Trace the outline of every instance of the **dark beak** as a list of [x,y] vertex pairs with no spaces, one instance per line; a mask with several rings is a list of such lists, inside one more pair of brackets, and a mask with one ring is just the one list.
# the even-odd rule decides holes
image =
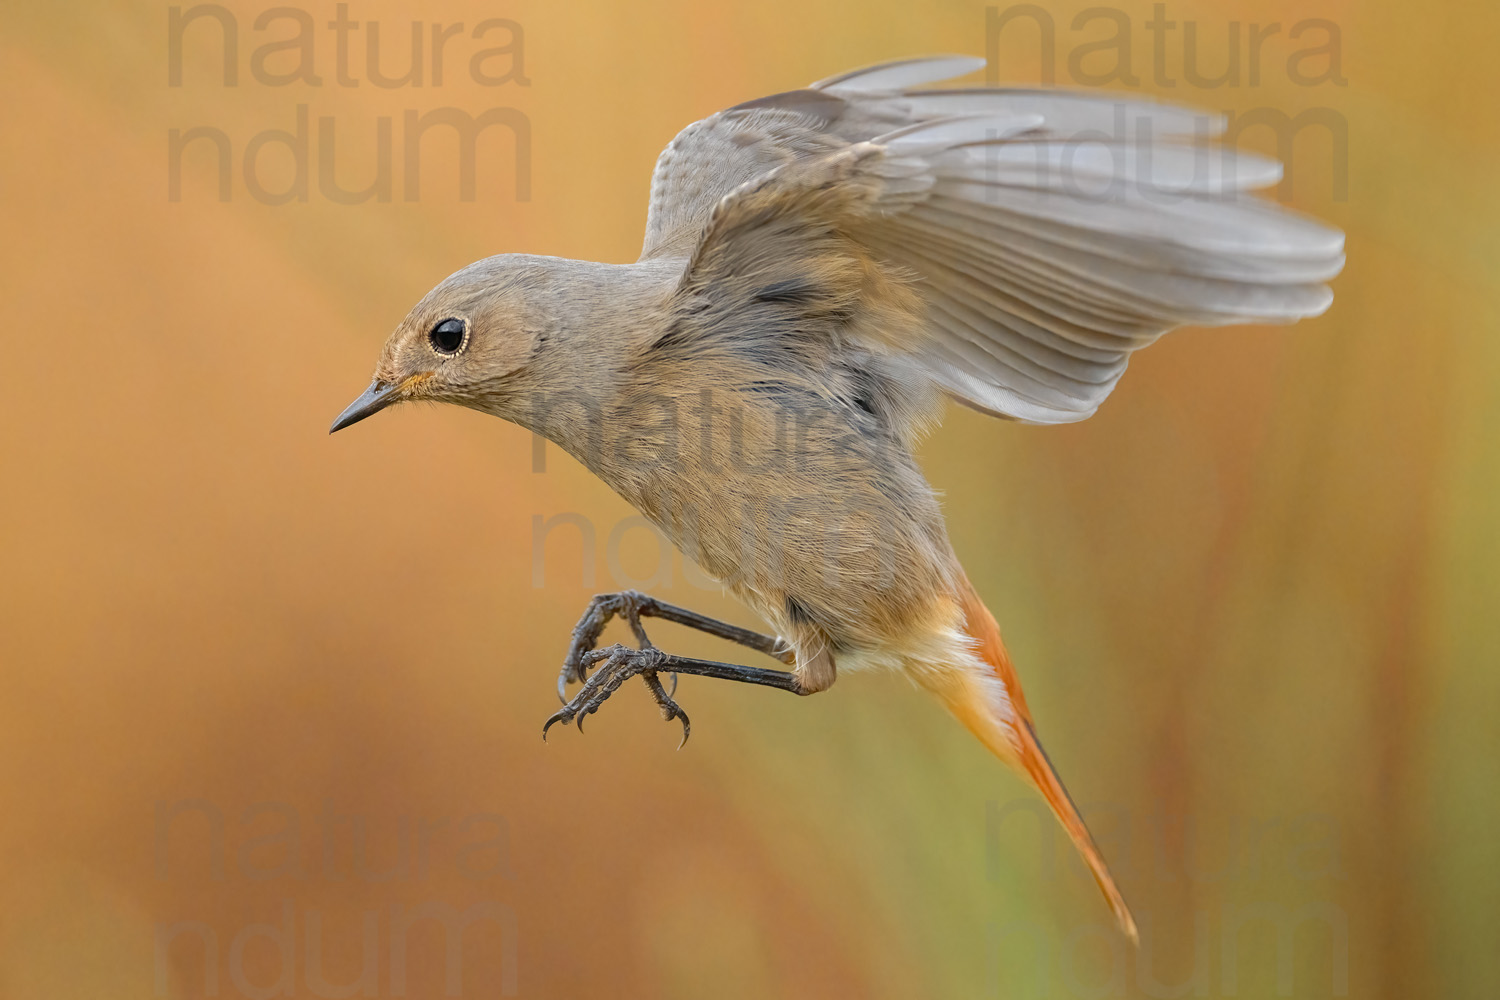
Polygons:
[[398,386],[384,383],[377,379],[335,419],[330,429],[330,434],[349,426],[399,401],[402,396]]

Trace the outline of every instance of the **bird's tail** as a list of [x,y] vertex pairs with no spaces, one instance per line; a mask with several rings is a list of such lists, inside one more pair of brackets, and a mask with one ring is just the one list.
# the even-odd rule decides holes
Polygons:
[[1139,941],[1135,921],[1083,819],[1045,753],[1033,727],[1019,682],[993,617],[965,578],[957,595],[963,606],[966,632],[976,642],[978,655],[993,672],[993,676],[978,676],[965,672],[953,672],[930,684],[952,711],[992,752],[1029,779],[1046,800],[1094,876],[1123,932],[1134,942]]

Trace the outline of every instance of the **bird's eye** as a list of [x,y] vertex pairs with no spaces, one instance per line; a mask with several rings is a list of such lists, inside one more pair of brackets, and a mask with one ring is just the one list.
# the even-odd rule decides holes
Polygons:
[[466,326],[463,320],[456,318],[447,318],[435,325],[429,335],[429,341],[433,349],[441,355],[448,356],[456,355],[464,346],[466,341]]

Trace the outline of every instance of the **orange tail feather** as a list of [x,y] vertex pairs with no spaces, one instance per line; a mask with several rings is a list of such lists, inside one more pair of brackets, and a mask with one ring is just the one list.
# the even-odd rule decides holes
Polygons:
[[939,692],[954,715],[1002,760],[1026,775],[1048,803],[1094,876],[1123,933],[1134,942],[1139,941],[1135,921],[1086,825],[1037,738],[1014,667],[1003,644],[996,621],[965,578],[959,593],[966,620],[966,632],[977,642],[979,655],[992,669],[1004,693],[986,689],[979,679],[956,677]]

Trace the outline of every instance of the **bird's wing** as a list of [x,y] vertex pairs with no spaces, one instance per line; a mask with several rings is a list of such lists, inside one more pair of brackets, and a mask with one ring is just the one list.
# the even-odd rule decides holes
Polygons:
[[[1034,423],[1067,423],[1091,416],[1119,379],[1132,352],[1177,326],[1289,322],[1325,311],[1333,295],[1324,284],[1343,268],[1343,233],[1247,193],[1280,180],[1280,163],[1204,142],[1223,128],[1216,115],[1101,93],[1013,88],[913,89],[984,65],[981,59],[942,57],[875,66],[728,110],[690,126],[663,153],[656,170],[644,258],[690,257],[679,295],[699,302],[735,285],[767,289],[782,282],[796,260],[835,239],[910,278],[925,311],[925,329],[908,344],[928,374],[952,396],[986,412]],[[786,296],[763,296],[727,308],[780,309]]]

